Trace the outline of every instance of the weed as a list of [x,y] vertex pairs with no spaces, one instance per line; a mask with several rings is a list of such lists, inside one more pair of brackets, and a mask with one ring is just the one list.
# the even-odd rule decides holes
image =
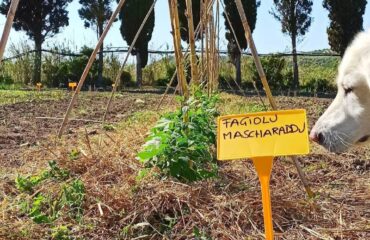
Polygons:
[[57,226],[52,228],[51,231],[52,232],[51,236],[53,240],[69,240],[73,238],[69,236],[71,235],[71,233],[67,226],[63,226]]
[[130,225],[126,225],[128,226],[123,227],[121,231],[121,235],[124,236],[128,236],[130,232],[132,226]]
[[58,180],[65,180],[69,178],[70,174],[68,170],[62,169],[58,167],[56,162],[54,161],[49,161],[49,166],[50,170],[46,171],[43,171],[39,174],[34,176],[30,176],[22,177],[24,176],[19,176],[15,179],[16,187],[19,191],[24,192],[31,193],[35,190],[33,190],[38,184],[47,179],[50,178]]
[[41,175],[22,177],[23,176],[19,176],[15,179],[16,187],[19,191],[24,192],[32,193],[33,192],[33,188],[39,184],[39,183],[48,178],[48,173],[49,172],[45,171],[40,174]]
[[83,211],[82,206],[85,196],[85,189],[84,185],[82,181],[78,179],[79,180],[74,180],[71,184],[67,184],[63,186],[63,190],[62,198],[60,204],[69,208],[69,215],[74,218],[79,219],[82,215]]
[[210,238],[206,233],[202,232],[199,228],[195,227],[194,227],[193,231],[194,239],[197,240],[211,240],[211,236]]
[[103,127],[103,130],[108,131],[114,131],[115,129],[115,127],[114,126],[109,124],[105,124]]
[[[66,210],[71,218],[78,219],[82,216],[83,211],[82,207],[85,196],[85,188],[83,182],[77,178],[71,182],[66,182],[70,177],[70,173],[68,170],[58,167],[56,161],[49,161],[49,170],[42,171],[39,175],[25,177],[19,176],[15,180],[17,189],[25,193],[30,194],[30,198],[25,197],[18,203],[22,213],[26,214],[36,223],[51,223],[62,215],[62,210]],[[47,179],[54,181],[63,182],[59,191],[57,192],[54,190],[47,195],[47,191],[41,191],[41,189],[35,193],[34,188],[42,184]]]
[[171,231],[178,221],[178,218],[176,217],[172,217],[168,215],[166,215],[163,220],[161,225],[160,232],[166,233],[167,232],[171,232]]
[[137,176],[136,177],[136,181],[139,182],[145,178],[146,177],[147,177],[150,171],[150,169],[146,168],[141,170],[140,170]]
[[49,161],[49,165],[50,169],[48,173],[48,176],[57,180],[67,180],[70,176],[70,172],[68,170],[59,168],[57,165],[56,161]]
[[47,197],[41,194],[37,194],[33,199],[31,204],[30,209],[25,209],[28,214],[28,215],[34,222],[39,224],[42,223],[50,223],[56,219],[58,215],[58,212],[52,211],[49,212],[48,210],[53,210],[50,206],[50,198]]
[[85,190],[83,182],[79,180],[75,180],[69,184],[64,184],[61,191],[53,197],[52,195],[48,195],[40,193],[37,194],[29,200],[22,200],[20,203],[20,208],[22,212],[26,214],[36,223],[51,223],[57,219],[63,214],[61,210],[65,209],[70,217],[77,220],[81,218],[83,211],[82,206],[85,196]]
[[69,154],[69,159],[73,161],[74,160],[78,160],[80,156],[81,152],[77,149],[73,149]]

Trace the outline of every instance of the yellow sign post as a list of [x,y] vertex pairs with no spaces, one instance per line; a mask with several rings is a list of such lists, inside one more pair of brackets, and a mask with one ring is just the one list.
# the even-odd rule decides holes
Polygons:
[[309,154],[308,130],[306,114],[305,110],[288,110],[286,111],[279,111],[234,115],[218,117],[217,154],[218,160],[228,160],[250,158],[252,159],[258,175],[261,186],[263,208],[266,240],[273,240],[273,228],[271,204],[269,183],[273,165],[273,159],[277,156],[298,155]]
[[41,83],[37,83],[36,86],[37,90],[40,91],[41,91],[42,85]]
[[73,92],[75,88],[76,88],[77,84],[76,82],[71,82],[70,81],[69,86],[72,90]]

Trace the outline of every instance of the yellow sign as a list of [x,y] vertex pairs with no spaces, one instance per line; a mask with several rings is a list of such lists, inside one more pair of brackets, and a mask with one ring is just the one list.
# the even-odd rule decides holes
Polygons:
[[306,114],[305,110],[288,110],[286,111],[280,111],[224,116],[218,118],[217,156],[219,160],[228,160],[246,158],[252,159],[260,181],[263,207],[265,231],[265,236],[266,240],[273,240],[274,236],[272,216],[270,190],[269,184],[275,156],[305,154],[309,154],[308,128]]
[[308,128],[305,110],[288,110],[286,111],[281,111],[223,116],[218,118],[218,145],[217,154],[219,160],[227,160],[256,157],[275,156],[294,155],[309,154]]
[[78,85],[77,84],[76,82],[71,82],[70,84],[69,82],[69,87],[74,88]]

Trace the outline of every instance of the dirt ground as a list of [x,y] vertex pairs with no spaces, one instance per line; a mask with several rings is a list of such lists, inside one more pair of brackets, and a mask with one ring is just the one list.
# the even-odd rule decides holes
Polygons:
[[[33,146],[42,141],[52,134],[56,134],[60,126],[62,120],[48,119],[37,119],[40,117],[45,117],[62,118],[69,104],[70,98],[66,97],[66,99],[15,103],[17,104],[0,105],[0,165],[16,164],[22,156],[22,148]],[[139,109],[146,110],[155,108],[161,96],[154,94],[117,94],[114,101],[110,112],[107,116],[107,124],[118,122]],[[70,119],[85,119],[95,121],[101,121],[109,98],[109,94],[84,94],[78,101],[77,105],[74,109]],[[70,121],[68,125],[67,134],[73,134],[77,128],[87,125],[91,125],[92,122]]]
[[[225,162],[220,164],[220,177],[214,181],[208,181],[186,185],[169,180],[159,181],[148,181],[132,186],[140,167],[135,159],[135,155],[154,119],[147,125],[140,128],[133,128],[121,133],[111,133],[109,137],[115,146],[110,154],[107,147],[95,151],[102,151],[102,162],[86,158],[82,163],[73,163],[75,174],[81,176],[85,183],[89,197],[86,204],[86,226],[93,225],[94,229],[78,229],[71,227],[74,233],[84,239],[263,239],[263,224],[261,212],[259,185],[250,161]],[[289,160],[283,159],[276,160],[271,181],[272,200],[274,223],[277,239],[328,239],[332,240],[346,239],[361,240],[370,239],[370,148],[358,148],[341,155],[330,154],[313,144],[311,154],[298,158],[316,195],[316,199],[309,199],[305,193],[295,169]],[[62,117],[67,107],[69,98],[53,101],[27,102],[0,106],[0,168],[6,169],[6,173],[1,179],[0,190],[0,202],[15,194],[13,180],[19,169],[22,173],[35,172],[36,167],[29,162],[41,158],[44,163],[50,156],[40,150],[42,145],[43,151],[60,126],[60,120],[35,119],[38,117]],[[107,121],[113,123],[123,120],[137,111],[154,111],[161,95],[124,93],[117,97]],[[330,103],[332,99],[276,97],[278,104],[282,109],[303,108],[307,110],[310,127]],[[15,239],[33,239],[45,237],[42,226],[35,227],[31,238],[9,233],[13,229],[17,230],[26,228],[19,222],[26,221],[24,216],[12,216],[14,208],[3,206],[3,219],[0,215],[0,237]],[[101,120],[108,95],[92,94],[79,99],[78,106],[71,118],[80,119]],[[63,144],[68,148],[82,140],[81,133],[86,123],[73,121],[69,125]],[[236,99],[242,102],[259,103],[257,98],[243,98],[239,96],[226,95],[222,97],[225,104]],[[100,135],[97,123],[87,123],[88,129],[90,135]],[[62,156],[64,150],[59,149],[50,155]],[[71,163],[61,157],[60,163],[68,167]],[[164,221],[171,226],[168,230],[162,231]],[[97,198],[104,206],[98,210],[96,203]],[[194,228],[202,233],[195,237]],[[126,231],[128,226],[132,227],[129,235]]]

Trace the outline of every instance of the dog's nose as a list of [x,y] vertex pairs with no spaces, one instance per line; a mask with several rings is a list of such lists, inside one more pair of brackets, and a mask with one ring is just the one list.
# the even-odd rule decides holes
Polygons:
[[311,140],[320,144],[323,144],[325,140],[325,138],[323,134],[324,133],[319,132],[321,133],[318,133],[313,131],[309,134],[311,135],[309,136]]

